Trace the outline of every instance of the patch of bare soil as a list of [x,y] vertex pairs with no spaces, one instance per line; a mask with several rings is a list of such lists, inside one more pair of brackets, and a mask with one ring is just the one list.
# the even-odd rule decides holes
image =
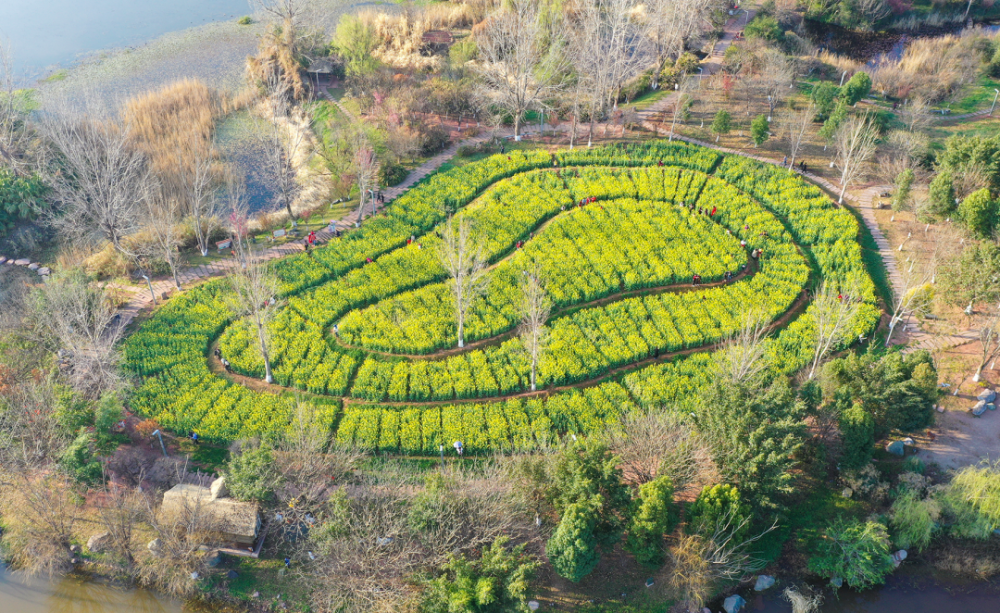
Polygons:
[[[944,469],[958,469],[984,461],[1000,459],[1000,411],[987,411],[980,417],[973,416],[969,409],[975,404],[977,396],[984,388],[971,380],[977,366],[980,347],[979,343],[970,343],[936,355],[941,381],[951,385],[943,390],[948,393],[939,401],[945,412],[936,414],[936,424],[923,436],[915,437],[917,450],[916,456],[926,463],[935,463]],[[1000,371],[992,371],[987,368],[982,379],[990,389],[996,389],[1000,381]]]

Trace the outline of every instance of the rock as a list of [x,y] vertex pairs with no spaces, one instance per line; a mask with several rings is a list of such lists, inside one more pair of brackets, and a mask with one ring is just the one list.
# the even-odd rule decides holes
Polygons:
[[738,613],[746,603],[745,599],[738,595],[732,595],[724,600],[723,607],[726,613]]
[[7,262],[9,260],[5,257],[7,256],[0,256],[0,264],[3,264]]
[[843,579],[840,577],[832,577],[829,584],[836,588],[839,588],[843,586]]
[[111,536],[109,532],[105,531],[90,536],[87,542],[87,549],[92,552],[100,552],[107,547],[111,540]]
[[896,567],[900,566],[901,562],[907,558],[907,550],[900,550],[892,554],[892,558],[894,566]]
[[260,596],[260,595],[259,591],[254,591],[251,596],[254,598],[259,598]]
[[228,490],[226,487],[224,477],[219,477],[213,481],[210,487],[211,499],[212,500],[219,498],[224,498],[229,496]]
[[231,580],[234,579],[238,578],[238,573],[234,570],[229,570],[227,573],[227,578]]
[[206,560],[206,564],[211,568],[215,568],[219,566],[224,560],[223,556],[218,552],[214,552],[216,553],[210,554]]
[[39,267],[36,272],[40,276],[47,276],[51,274],[50,268],[48,267]]
[[162,292],[161,295],[161,300],[166,301],[170,298],[170,296],[169,292]]
[[941,405],[936,405],[935,408],[936,411],[940,413],[944,413],[945,410],[943,406]]
[[19,266],[26,266],[31,263],[30,259],[22,258],[14,261],[14,265]]
[[162,545],[161,540],[157,538],[150,541],[146,548],[155,556],[159,556]]
[[990,403],[995,401],[997,397],[996,391],[988,389],[985,389],[978,394],[977,399],[985,402]]
[[766,575],[759,575],[756,581],[754,588],[755,591],[760,592],[766,590],[774,585],[776,579],[772,576]]
[[988,404],[984,401],[980,400],[971,408],[971,411],[974,416],[981,416],[987,409]]
[[75,544],[71,545],[69,549],[71,553],[80,553],[80,546]]
[[915,443],[913,439],[908,437],[902,440],[904,446],[911,446],[915,445]]
[[890,454],[902,457],[905,455],[905,447],[903,441],[894,441],[885,446],[886,451]]
[[33,271],[37,270],[40,266],[40,264],[36,263],[31,263],[28,265],[28,269]]
[[852,489],[848,487],[843,489],[841,495],[842,493],[842,497],[850,499],[853,495],[853,491]]
[[654,581],[653,578],[648,578],[645,583],[645,586],[648,588],[653,586],[654,585]]

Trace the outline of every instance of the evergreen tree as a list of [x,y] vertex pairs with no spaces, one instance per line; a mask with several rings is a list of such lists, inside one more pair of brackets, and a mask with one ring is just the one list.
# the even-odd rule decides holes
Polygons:
[[851,588],[862,589],[883,583],[885,576],[891,572],[894,567],[889,548],[890,543],[885,525],[871,521],[846,520],[840,517],[824,530],[823,537],[817,541],[814,554],[810,558],[808,564],[811,571],[825,577],[841,577]]
[[662,476],[640,486],[626,541],[626,549],[634,555],[639,562],[647,564],[660,564],[663,560],[663,536],[671,531],[676,521],[673,502],[674,485],[668,476]]
[[622,482],[622,474],[618,466],[619,461],[604,444],[589,440],[567,446],[557,458],[552,477],[553,504],[559,514],[564,514],[569,506],[576,503],[596,501],[594,509],[597,517],[594,528],[595,537],[604,545],[616,542],[624,526],[624,515],[631,503],[631,492]]
[[896,178],[896,189],[893,195],[892,204],[892,210],[897,211],[901,211],[908,205],[910,200],[913,182],[915,178],[913,170],[909,168],[905,168]]
[[751,124],[751,137],[755,147],[760,145],[767,141],[770,135],[770,126],[766,116],[761,114],[754,119]]
[[739,491],[736,487],[726,484],[717,484],[712,486],[705,486],[697,498],[691,505],[688,511],[689,520],[688,531],[710,538],[717,529],[724,528],[732,534],[734,542],[742,542],[749,530],[749,524],[746,520],[752,515],[748,505],[743,501]]
[[594,535],[594,529],[597,522],[597,509],[602,503],[596,495],[592,500],[569,504],[563,512],[562,517],[555,531],[546,545],[546,554],[558,574],[573,582],[578,582],[594,570],[600,558],[597,548],[597,541]]
[[715,115],[711,127],[711,132],[716,135],[716,142],[718,142],[720,136],[728,134],[731,130],[731,116],[729,112],[725,110],[719,110]]
[[859,71],[853,75],[849,81],[841,89],[841,97],[845,103],[852,106],[864,98],[870,91],[872,83],[870,76],[865,71]]
[[992,199],[988,188],[983,188],[967,196],[958,207],[958,215],[968,231],[977,238],[984,239],[992,237],[994,229],[997,223],[998,203]]
[[873,417],[866,410],[862,403],[856,402],[841,413],[839,420],[843,451],[840,464],[843,469],[859,469],[868,463],[871,459],[875,442],[875,425]]
[[470,560],[462,556],[452,556],[442,568],[444,573],[430,582],[420,609],[422,613],[503,613],[526,610],[530,584],[538,565],[524,550],[523,545],[508,550],[509,537],[498,537],[489,548],[484,549],[479,560]]
[[935,215],[944,217],[954,211],[956,207],[953,176],[950,170],[942,170],[935,177],[930,184],[929,188],[930,206],[930,211]]

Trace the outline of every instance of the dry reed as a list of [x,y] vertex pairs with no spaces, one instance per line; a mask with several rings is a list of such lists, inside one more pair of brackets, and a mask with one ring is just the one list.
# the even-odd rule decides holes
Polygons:
[[964,85],[973,81],[980,69],[982,55],[978,49],[983,38],[996,39],[996,35],[989,37],[981,31],[976,30],[959,35],[950,35],[937,38],[917,39],[907,46],[899,62],[883,64],[872,75],[875,89],[899,97],[917,96],[929,101],[938,102],[956,92]]

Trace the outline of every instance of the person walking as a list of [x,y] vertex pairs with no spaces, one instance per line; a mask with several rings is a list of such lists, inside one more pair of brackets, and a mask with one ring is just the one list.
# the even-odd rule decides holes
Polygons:
[[460,441],[456,441],[453,445],[456,451],[458,456],[461,457],[463,456],[463,449],[464,451],[463,443]]

